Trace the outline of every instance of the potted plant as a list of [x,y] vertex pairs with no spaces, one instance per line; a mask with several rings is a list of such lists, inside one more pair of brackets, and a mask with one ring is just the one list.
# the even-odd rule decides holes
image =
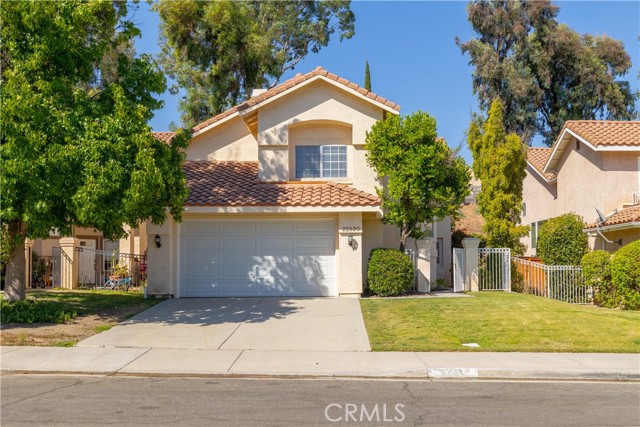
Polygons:
[[128,267],[124,264],[119,263],[112,268],[110,278],[111,280],[115,280],[127,277],[129,273]]

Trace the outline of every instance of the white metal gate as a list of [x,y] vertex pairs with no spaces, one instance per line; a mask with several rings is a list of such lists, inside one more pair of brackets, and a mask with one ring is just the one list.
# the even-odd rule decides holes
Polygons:
[[460,248],[453,248],[453,274],[454,292],[464,292],[464,249]]
[[511,291],[511,256],[509,248],[479,248],[478,270],[479,290],[488,290]]
[[78,279],[79,285],[83,286],[96,284],[96,267],[94,254],[97,242],[93,239],[79,239],[79,246],[82,250],[79,253]]

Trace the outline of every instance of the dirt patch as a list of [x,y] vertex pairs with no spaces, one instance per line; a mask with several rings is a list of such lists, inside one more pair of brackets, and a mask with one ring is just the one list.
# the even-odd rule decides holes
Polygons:
[[139,306],[131,306],[111,309],[96,315],[77,316],[72,322],[59,324],[49,323],[43,323],[31,325],[23,324],[2,325],[0,332],[0,345],[7,346],[15,345],[32,346],[73,346],[77,342],[108,329],[129,318],[148,307],[146,304]]

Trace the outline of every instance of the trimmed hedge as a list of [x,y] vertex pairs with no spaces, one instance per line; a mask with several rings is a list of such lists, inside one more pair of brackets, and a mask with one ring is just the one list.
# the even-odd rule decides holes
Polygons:
[[9,302],[4,300],[0,301],[0,321],[4,324],[14,323],[21,324],[28,324],[45,322],[60,323],[71,321],[77,316],[77,312],[63,304],[56,301],[50,301],[27,299],[26,300]]
[[613,254],[611,262],[611,274],[612,280],[615,290],[615,295],[616,305],[625,309],[636,310],[640,310],[640,240],[624,246]]
[[396,296],[407,292],[410,288],[414,279],[414,267],[412,261],[408,256],[396,249],[377,248],[371,251],[368,266],[368,288],[370,293],[374,295],[385,296]]
[[580,263],[585,281],[585,285],[593,288],[594,292],[594,303],[601,306],[610,307],[615,306],[614,288],[612,284],[611,271],[611,254],[603,250],[595,250],[584,255]]
[[567,213],[549,220],[540,227],[537,245],[537,255],[542,259],[545,264],[552,265],[579,265],[583,256],[589,251],[587,234],[582,231],[585,225],[582,217],[574,213]]

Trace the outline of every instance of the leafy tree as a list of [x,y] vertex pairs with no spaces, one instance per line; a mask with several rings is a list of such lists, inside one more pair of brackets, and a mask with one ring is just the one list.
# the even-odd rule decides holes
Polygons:
[[419,238],[425,235],[419,225],[441,219],[456,212],[458,208],[468,193],[470,174],[464,160],[451,150],[443,139],[437,137],[435,119],[426,113],[419,111],[403,118],[396,115],[390,115],[384,120],[378,121],[366,135],[367,162],[376,170],[379,177],[386,181],[386,186],[376,189],[385,210],[384,222],[398,226],[401,230],[400,250],[404,251],[407,237]]
[[485,220],[484,231],[489,246],[498,247],[509,247],[517,253],[524,253],[524,245],[519,240],[528,233],[528,226],[519,226],[522,210],[522,193],[526,164],[526,148],[517,135],[513,133],[507,135],[503,121],[503,106],[500,100],[495,100],[490,107],[488,119],[484,123],[479,117],[473,120],[468,131],[468,143],[474,159],[473,170],[476,177],[480,179],[482,184],[478,199],[479,210]]
[[371,91],[371,81],[370,70],[368,61],[366,61],[365,70],[364,88],[369,91]]
[[11,300],[24,299],[24,238],[46,237],[54,227],[69,236],[74,225],[97,228],[109,239],[124,236],[123,223],[135,226],[148,219],[156,224],[165,220],[166,208],[179,221],[186,192],[181,166],[183,158],[180,148],[185,147],[190,135],[182,131],[168,144],[155,140],[147,123],[161,103],[152,94],[165,91],[165,77],[154,68],[150,56],[135,56],[130,47],[140,32],[128,18],[129,5],[125,2],[81,1],[48,2],[25,1],[0,3],[2,68],[0,94],[2,105],[0,147],[2,166],[0,174],[1,222],[8,235],[1,244],[11,246],[6,279],[5,298]]
[[482,110],[487,112],[493,99],[500,98],[505,106],[504,122],[508,133],[515,132],[528,144],[536,133],[542,134],[547,145],[551,145],[566,120],[603,118],[623,120],[633,119],[637,116],[635,105],[638,95],[632,92],[628,82],[618,79],[629,71],[631,63],[622,43],[605,36],[580,35],[565,25],[559,25],[556,19],[559,8],[549,0],[527,1],[477,0],[468,5],[468,19],[479,37],[466,42],[457,41],[463,53],[468,53],[473,67],[473,91],[478,96]]
[[537,244],[537,255],[542,259],[544,263],[551,265],[579,265],[585,254],[589,251],[587,234],[582,231],[585,225],[582,217],[574,213],[569,213],[550,219],[540,227]]
[[266,85],[273,87],[287,70],[293,69],[300,60],[310,52],[318,52],[329,43],[331,35],[338,31],[341,39],[353,37],[355,17],[350,8],[350,1],[234,1],[162,0],[154,6],[161,18],[161,62],[164,69],[177,83],[171,90],[185,89],[186,95],[180,104],[184,125],[193,125],[223,111],[247,98],[253,89]]

